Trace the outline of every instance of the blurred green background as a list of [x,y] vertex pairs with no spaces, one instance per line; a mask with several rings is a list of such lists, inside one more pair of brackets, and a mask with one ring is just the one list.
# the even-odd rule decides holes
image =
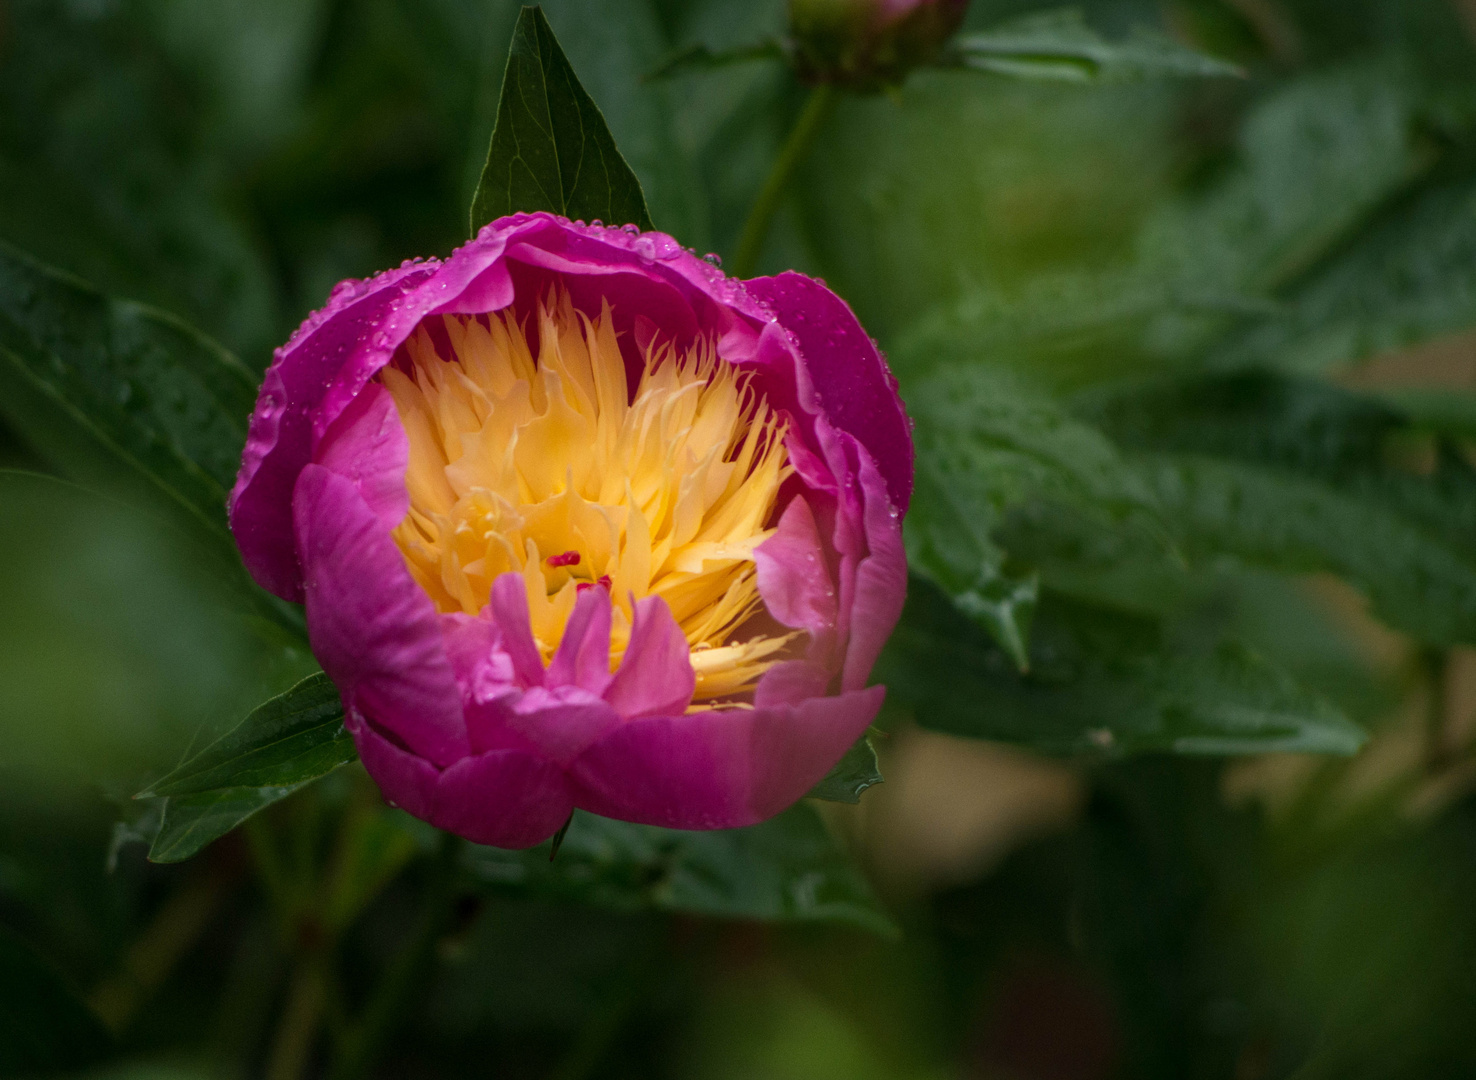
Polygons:
[[[1375,622],[1348,588],[1328,578],[1217,564],[1192,610],[1278,662],[1375,733],[1357,758],[1054,758],[924,730],[902,700],[880,749],[887,783],[823,819],[865,870],[898,931],[616,910],[488,889],[460,905],[434,980],[380,1065],[382,1077],[683,1077],[743,1080],[1437,1077],[1476,1075],[1476,767],[1476,655],[1459,646],[1438,653]],[[921,70],[894,93],[842,99],[798,174],[761,261],[823,276],[889,352],[906,393],[947,365],[986,364],[1109,426],[1114,388],[1171,371],[1226,372],[1254,362],[1418,408],[1469,439],[1476,427],[1476,70],[1476,6],[1465,0],[1104,0],[1083,5],[1090,24],[1110,39],[1147,25],[1244,66],[1248,77],[1080,86]],[[477,0],[0,0],[0,239],[117,294],[181,314],[257,369],[336,282],[457,246],[485,153],[516,5]],[[150,865],[129,838],[127,795],[313,666],[309,656],[228,614],[194,541],[135,507],[56,482],[0,475],[0,922],[38,951],[119,1032],[121,1061],[97,1077],[263,1076],[289,965],[238,834],[178,868]],[[643,81],[672,51],[694,42],[732,48],[784,30],[783,0],[548,0],[546,14],[644,186],[656,225],[697,250],[728,254],[804,94],[783,66],[766,61]],[[371,902],[342,945],[349,987],[383,965],[415,903],[415,867]],[[279,807],[283,826],[371,798],[349,771],[317,801]],[[975,0],[967,28],[982,29],[1051,4]],[[0,466],[48,472],[51,462],[0,428]],[[1015,551],[1031,550],[1030,522],[1015,522]]]

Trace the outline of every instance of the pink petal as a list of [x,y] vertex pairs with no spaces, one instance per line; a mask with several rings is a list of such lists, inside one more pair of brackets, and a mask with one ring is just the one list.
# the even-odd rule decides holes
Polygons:
[[695,689],[695,674],[692,668],[688,643],[665,601],[658,596],[650,596],[635,604],[634,619],[629,644],[615,677],[604,696],[620,715],[627,718],[682,713],[690,702]]
[[611,603],[608,589],[597,585],[580,592],[565,628],[560,644],[547,669],[546,681],[549,686],[575,685],[597,697],[604,693],[612,680],[609,669],[610,655]]
[[874,664],[901,615],[907,588],[907,569],[899,514],[891,504],[882,478],[868,454],[861,450],[859,486],[864,498],[864,530],[868,553],[856,568],[849,645],[843,668],[842,689],[850,691],[864,686]]
[[507,572],[497,577],[491,589],[490,610],[500,632],[501,645],[511,659],[514,674],[523,687],[543,685],[545,673],[541,654],[532,636],[525,581],[517,572]]
[[314,425],[326,388],[342,368],[381,327],[397,302],[433,275],[436,262],[407,265],[363,282],[340,283],[324,308],[310,316],[288,342],[277,351],[263,383],[250,424],[242,466],[229,501],[230,523],[246,565],[258,583],[285,600],[302,600],[302,582],[294,550],[292,496],[299,473],[311,457]]
[[410,499],[405,481],[405,474],[409,459],[409,442],[390,393],[377,383],[366,388],[333,424],[314,457],[318,463],[352,481],[363,499],[388,531],[399,525],[408,512]]
[[809,504],[802,495],[796,495],[785,509],[772,536],[754,550],[759,592],[769,613],[786,627],[807,630],[811,637],[811,654],[817,657],[828,657],[833,651],[837,610],[837,592],[830,565]]
[[442,642],[439,620],[430,600],[410,576],[399,551],[351,481],[320,465],[310,464],[301,471],[293,501],[298,547],[302,561],[308,631],[316,657],[342,694],[345,705],[434,763],[445,764],[466,754],[468,748],[459,691]]
[[477,843],[515,849],[529,848],[551,837],[567,820],[574,807],[572,789],[559,767],[517,750],[499,750],[463,759],[446,769],[435,786],[428,820],[434,825]]
[[576,802],[586,810],[617,819],[681,829],[712,829],[745,826],[764,820],[802,798],[865,731],[880,708],[884,693],[880,686],[836,697],[814,698],[795,706],[746,709],[709,709],[684,715],[647,717],[620,724],[573,763],[569,774],[578,786]]
[[904,512],[910,501],[913,472],[913,449],[910,425],[893,378],[881,354],[846,303],[820,282],[789,270],[774,277],[754,279],[746,283],[747,290],[765,304],[797,340],[818,404],[833,425],[859,439],[879,466],[894,504]]

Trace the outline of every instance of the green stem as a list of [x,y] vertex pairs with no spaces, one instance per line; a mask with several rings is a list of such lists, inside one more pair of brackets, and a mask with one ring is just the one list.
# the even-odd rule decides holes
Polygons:
[[315,954],[304,957],[295,972],[264,1072],[265,1080],[297,1080],[304,1075],[316,1041],[325,1002],[325,957]]
[[1451,762],[1453,748],[1448,743],[1448,705],[1447,682],[1450,659],[1450,651],[1428,646],[1420,654],[1429,689],[1429,700],[1426,717],[1424,754],[1426,771],[1432,775]]
[[752,207],[745,223],[731,267],[732,275],[742,278],[751,276],[756,268],[773,219],[795,170],[802,161],[836,98],[834,85],[822,83],[813,88],[769,173]]
[[345,1048],[329,1074],[329,1080],[355,1080],[368,1074],[391,1036],[408,1011],[410,1002],[432,960],[434,947],[447,922],[455,896],[455,867],[460,848],[459,838],[443,832],[432,869],[421,919],[411,937],[385,974],[366,1008],[355,1033],[345,1040]]

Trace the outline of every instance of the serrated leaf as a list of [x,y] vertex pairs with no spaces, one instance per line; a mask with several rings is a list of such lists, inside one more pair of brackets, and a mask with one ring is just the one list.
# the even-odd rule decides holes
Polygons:
[[1028,569],[1012,569],[995,533],[1015,509],[1042,501],[1066,504],[1102,523],[1155,513],[1152,495],[1135,471],[1100,432],[1070,417],[1061,407],[1002,372],[976,366],[936,376],[908,397],[916,421],[917,475],[914,502],[904,525],[911,566],[946,591],[957,607],[996,637],[1022,670],[1029,665],[1028,635],[1038,593],[1038,581]]
[[10,929],[0,924],[0,1077],[35,1077],[67,1072],[97,1063],[112,1051],[112,1039],[100,1021],[55,971]]
[[512,36],[496,121],[488,154],[471,207],[471,231],[492,220],[516,212],[549,211],[575,220],[600,221],[612,225],[635,224],[645,231],[654,228],[638,179],[620,153],[599,108],[584,90],[539,7],[524,7]]
[[1108,41],[1087,25],[1079,9],[1065,9],[1025,16],[985,32],[958,34],[950,43],[941,62],[1012,77],[1074,82],[1118,82],[1162,76],[1243,76],[1244,72],[1235,64],[1195,51],[1160,33],[1140,28],[1123,41]]
[[524,853],[469,845],[463,865],[471,876],[487,885],[539,897],[574,901],[625,910],[651,909],[726,918],[851,924],[877,933],[894,934],[895,928],[861,875],[832,840],[812,808],[801,804],[762,824],[743,829],[685,832],[619,822],[577,812],[555,860],[549,861],[547,843]]
[[226,835],[259,811],[285,798],[312,781],[305,781],[288,786],[273,787],[226,788],[165,799],[161,825],[148,854],[149,861],[159,863],[175,863],[191,858],[216,840]]
[[138,798],[189,795],[226,788],[284,787],[315,779],[356,758],[353,740],[343,726],[343,709],[338,691],[326,675],[318,672],[253,710],[242,722],[141,793]]
[[902,621],[879,660],[876,677],[888,686],[891,700],[908,707],[922,726],[947,733],[1006,742],[1049,753],[1170,751],[1209,754],[1288,752],[1352,754],[1363,743],[1363,732],[1330,704],[1303,690],[1269,663],[1229,643],[1198,646],[1177,639],[1161,620],[1051,597],[1042,603],[1033,637],[1031,672],[1022,675],[1002,650],[926,582],[913,582]]
[[807,797],[822,800],[855,804],[859,803],[861,794],[869,788],[883,782],[874,748],[868,737],[863,736],[846,753],[831,771],[807,793]]

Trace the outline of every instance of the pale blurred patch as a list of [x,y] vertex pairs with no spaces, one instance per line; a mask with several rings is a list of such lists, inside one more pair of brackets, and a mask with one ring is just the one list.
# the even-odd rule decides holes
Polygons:
[[885,783],[869,791],[856,809],[837,807],[838,826],[849,831],[871,866],[880,889],[896,897],[911,896],[978,878],[1020,844],[1071,825],[1084,801],[1084,783],[1070,766],[1000,745],[939,734],[911,726],[877,743]]

